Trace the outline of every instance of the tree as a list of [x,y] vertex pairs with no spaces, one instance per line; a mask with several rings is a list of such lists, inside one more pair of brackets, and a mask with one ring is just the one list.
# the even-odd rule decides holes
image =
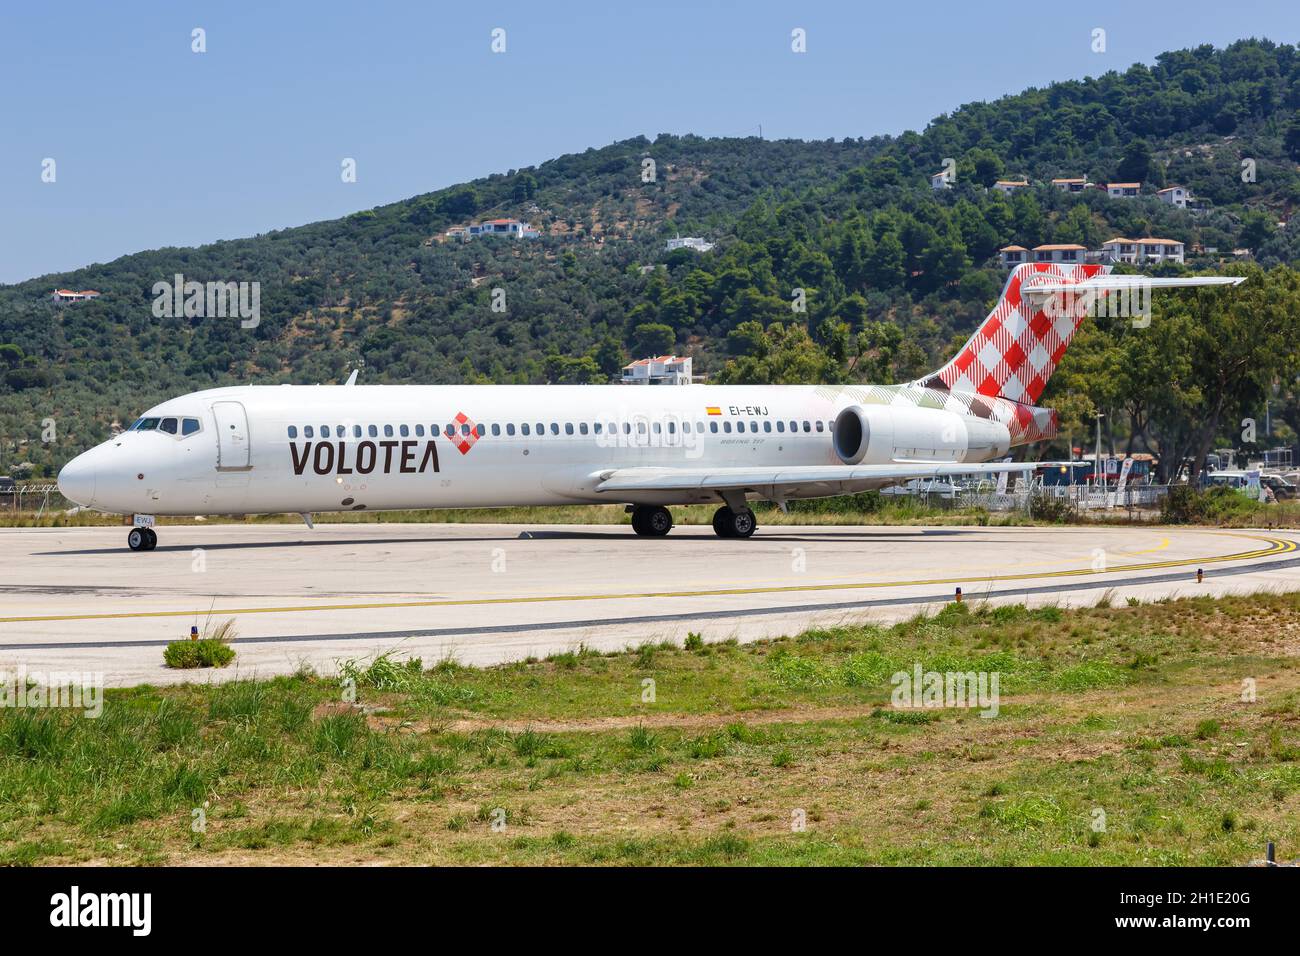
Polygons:
[[1123,152],[1117,171],[1118,182],[1146,182],[1150,180],[1153,160],[1151,149],[1148,143],[1142,139],[1134,139],[1127,144]]
[[633,336],[633,349],[641,357],[655,356],[669,352],[674,346],[676,339],[676,333],[672,327],[661,323],[646,323],[635,326]]
[[1257,210],[1252,210],[1243,216],[1239,240],[1243,247],[1253,250],[1259,249],[1272,235],[1275,229],[1273,218],[1267,213]]
[[1289,157],[1295,161],[1300,162],[1300,120],[1293,120],[1287,127],[1284,136],[1284,146]]
[[774,323],[765,330],[752,328],[757,323],[745,323],[731,334],[745,341],[738,348],[744,352],[728,362],[715,378],[719,384],[821,384],[844,381],[843,371],[829,354],[814,342],[803,325]]

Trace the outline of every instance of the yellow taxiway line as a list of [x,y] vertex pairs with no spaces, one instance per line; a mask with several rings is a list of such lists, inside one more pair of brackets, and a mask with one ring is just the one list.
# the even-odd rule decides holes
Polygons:
[[[891,588],[947,584],[960,585],[1106,574],[1123,571],[1147,570],[1247,560],[1295,551],[1298,544],[1289,540],[1258,535],[1223,532],[1235,536],[1268,543],[1267,547],[1231,554],[1112,566],[1101,569],[1085,568],[972,577],[938,578],[903,581],[858,582],[595,594],[526,596],[495,598],[455,599],[237,608],[219,609],[222,615],[235,615],[329,611],[404,609],[427,607],[482,606],[563,602],[702,597]],[[215,613],[212,609],[173,610],[0,617],[0,623],[18,623],[182,617]]]

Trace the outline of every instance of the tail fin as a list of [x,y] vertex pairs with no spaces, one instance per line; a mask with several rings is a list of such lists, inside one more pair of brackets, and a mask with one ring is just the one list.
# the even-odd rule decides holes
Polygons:
[[997,303],[979,328],[948,363],[919,383],[929,387],[980,394],[1032,405],[1038,399],[1087,311],[1048,309],[1046,302],[1022,295],[1022,284],[1032,277],[1042,276],[1069,283],[1109,274],[1110,266],[1092,264],[1072,266],[1047,263],[1026,263],[1013,268]]
[[927,387],[1003,398],[1030,406],[1037,401],[1081,323],[1100,298],[1113,291],[1149,293],[1151,289],[1240,284],[1244,277],[1179,277],[1154,279],[1142,276],[1111,275],[1111,266],[1099,264],[1063,265],[1048,263],[1025,263],[1012,270],[998,302],[976,332],[944,367],[915,383]]

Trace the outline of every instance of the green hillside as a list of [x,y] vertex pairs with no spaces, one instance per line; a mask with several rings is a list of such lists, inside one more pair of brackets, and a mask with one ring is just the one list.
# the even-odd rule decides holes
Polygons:
[[[1161,55],[1155,64],[964,106],[900,137],[814,142],[661,136],[628,140],[329,221],[191,249],[166,248],[0,288],[0,470],[47,472],[162,397],[217,384],[336,381],[361,362],[366,382],[606,382],[629,357],[669,348],[689,351],[713,381],[836,381],[907,378],[937,364],[966,336],[1001,288],[995,250],[1008,243],[1081,242],[1094,248],[1112,235],[1158,235],[1221,252],[1188,261],[1189,269],[1214,268],[1235,248],[1246,247],[1263,268],[1300,260],[1300,236],[1279,227],[1300,199],[1300,57],[1293,46],[1246,40],[1223,50],[1205,47]],[[1102,407],[1116,435],[1173,455],[1234,432],[1237,413],[1258,407],[1277,380],[1292,381],[1295,275],[1277,272],[1261,282],[1265,352],[1253,351],[1235,371],[1188,362],[1174,409],[1151,399],[1151,381],[1099,381],[1086,370],[1108,363],[1131,367],[1134,348],[1152,350],[1154,338],[1095,328],[1071,351],[1049,394],[1079,426]],[[261,287],[261,322],[254,330],[220,318],[154,318],[152,287],[178,273],[197,281],[257,281]],[[544,233],[538,240],[446,241],[447,228],[498,215],[528,219]],[[1056,176],[1143,181],[1147,198],[1116,201],[1095,190],[1069,196],[1045,184]],[[1184,184],[1209,204],[1203,211],[1178,210],[1153,198],[1165,183]],[[708,253],[662,250],[675,233],[704,236],[718,245]],[[958,161],[956,187],[935,193],[928,180],[947,156]],[[60,305],[49,299],[54,287],[100,290],[97,301]],[[1031,179],[1034,187],[1007,197],[985,187],[1001,177]],[[1179,339],[1154,367],[1166,374],[1179,369],[1189,342]],[[1193,322],[1214,298],[1178,298],[1172,310]],[[1273,411],[1296,426],[1294,398],[1283,387]],[[1205,380],[1230,373],[1234,385],[1215,394]],[[57,421],[58,442],[39,441],[47,417]],[[790,309],[795,288],[806,290],[807,312]],[[493,289],[504,289],[505,311],[493,311]],[[1254,181],[1242,181],[1242,160],[1253,160]]]

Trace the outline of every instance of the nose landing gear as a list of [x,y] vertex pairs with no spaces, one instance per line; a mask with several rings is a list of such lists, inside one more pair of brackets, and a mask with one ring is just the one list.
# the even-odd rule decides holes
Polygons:
[[153,551],[157,544],[157,536],[152,528],[142,527],[135,527],[128,533],[128,546],[133,551]]

